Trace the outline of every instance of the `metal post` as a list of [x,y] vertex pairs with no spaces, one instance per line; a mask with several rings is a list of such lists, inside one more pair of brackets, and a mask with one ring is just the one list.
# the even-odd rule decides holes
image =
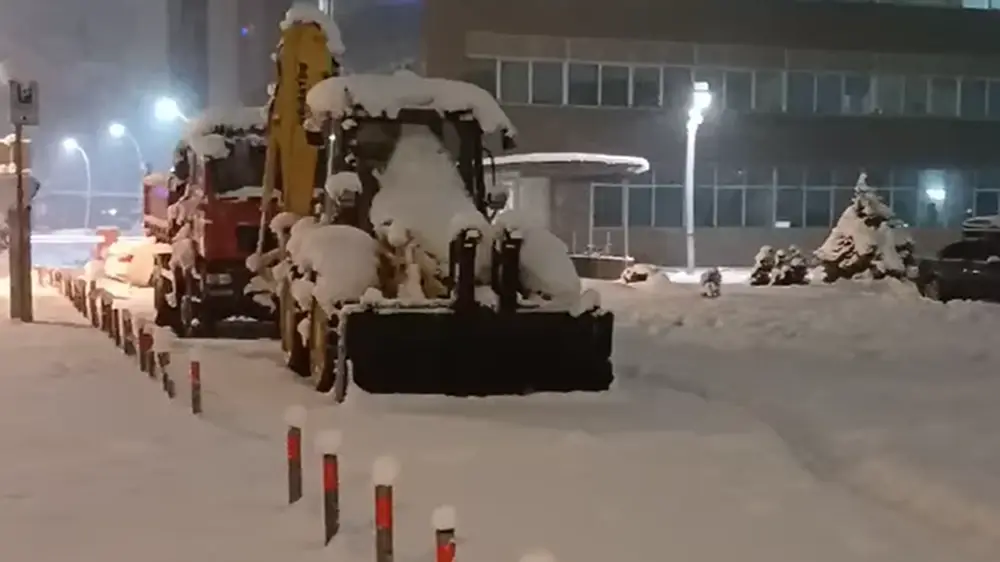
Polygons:
[[695,149],[698,123],[690,119],[687,126],[687,140],[684,193],[685,201],[685,225],[686,247],[686,266],[688,273],[693,273],[695,266],[695,243],[694,222],[695,218],[694,191]]
[[[31,227],[30,211],[25,192],[24,179],[23,124],[15,124],[14,164],[16,176],[16,204],[14,212],[17,218],[15,231],[10,234],[17,239],[16,252],[12,252],[11,261],[16,260],[16,267],[11,268],[11,297],[12,318],[18,318],[23,322],[33,322],[30,231]],[[17,309],[16,315],[12,312],[15,305]]]

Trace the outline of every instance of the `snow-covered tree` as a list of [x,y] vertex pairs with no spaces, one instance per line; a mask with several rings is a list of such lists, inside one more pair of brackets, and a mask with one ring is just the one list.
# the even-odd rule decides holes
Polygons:
[[859,177],[851,204],[844,211],[824,243],[813,255],[820,261],[826,282],[868,276],[878,279],[884,277],[905,278],[912,263],[913,242],[905,232],[901,232],[891,210],[867,184],[865,175]]
[[750,284],[753,286],[762,286],[771,284],[771,278],[773,270],[775,266],[775,252],[773,247],[768,245],[763,245],[759,250],[754,259],[754,265],[751,271],[750,278]]

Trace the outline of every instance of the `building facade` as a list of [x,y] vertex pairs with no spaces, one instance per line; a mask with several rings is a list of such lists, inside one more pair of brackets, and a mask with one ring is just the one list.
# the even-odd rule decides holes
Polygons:
[[[1000,12],[989,9],[961,9],[962,2],[937,2],[856,3],[782,0],[733,1],[719,0],[620,0],[612,4],[591,0],[427,0],[424,12],[423,57],[429,75],[471,80],[497,95],[520,130],[520,151],[576,151],[644,156],[652,162],[650,173],[624,181],[551,179],[547,188],[552,229],[580,250],[588,243],[656,263],[674,265],[684,263],[683,188],[686,111],[694,81],[708,82],[716,99],[698,135],[695,206],[699,264],[746,265],[762,244],[817,247],[848,203],[859,173],[864,172],[901,219],[911,225],[919,249],[934,250],[958,236],[959,223],[970,215],[996,214],[1000,208],[1000,66]],[[965,6],[990,9],[992,3],[968,0]]]

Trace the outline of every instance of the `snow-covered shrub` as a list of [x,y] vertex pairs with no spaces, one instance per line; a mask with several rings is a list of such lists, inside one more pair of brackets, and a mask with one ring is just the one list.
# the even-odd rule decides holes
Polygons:
[[913,264],[913,243],[909,236],[900,232],[891,210],[866,183],[866,177],[863,173],[859,178],[851,204],[844,211],[825,242],[814,254],[822,267],[824,281],[831,282],[841,279],[851,279],[861,277],[881,278],[886,277],[905,278]]
[[764,245],[759,250],[754,259],[754,265],[751,271],[750,278],[750,284],[754,286],[761,286],[771,284],[771,278],[775,265],[775,253],[774,248],[768,245]]
[[701,276],[700,280],[702,297],[711,298],[718,298],[721,294],[722,277],[721,273],[717,267],[713,267],[704,272]]
[[786,250],[779,250],[775,255],[775,263],[772,277],[771,284],[783,286],[794,285],[803,285],[808,283],[808,265],[805,257],[797,246],[792,245]]
[[657,266],[649,264],[633,264],[624,269],[620,277],[621,282],[628,284],[643,282],[647,281],[654,276],[661,274],[660,270]]

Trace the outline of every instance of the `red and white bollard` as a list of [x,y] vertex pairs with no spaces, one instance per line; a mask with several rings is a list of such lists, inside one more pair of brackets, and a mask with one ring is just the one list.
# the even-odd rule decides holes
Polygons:
[[322,456],[322,477],[324,532],[324,544],[328,545],[334,536],[338,533],[340,528],[339,475],[339,461],[338,454],[343,440],[341,431],[335,430],[324,430],[317,435],[316,442],[316,449]]
[[198,415],[202,413],[202,394],[201,371],[201,363],[202,351],[200,346],[194,346],[189,353],[189,372],[190,390],[191,410],[193,414]]
[[373,480],[375,491],[375,538],[376,562],[392,562],[394,557],[393,520],[393,489],[400,470],[398,462],[393,456],[382,456],[375,460],[373,467]]
[[[171,351],[172,335],[168,328],[158,327],[154,329],[153,338],[153,347],[155,366],[159,367],[162,388],[169,398],[173,399],[175,395],[175,385],[170,375]],[[155,377],[155,371],[150,375]]]
[[457,517],[455,508],[447,505],[436,508],[432,514],[432,522],[435,532],[435,562],[454,562],[456,555],[456,545],[455,541]]
[[302,449],[302,431],[307,419],[307,411],[302,405],[292,405],[285,412],[284,419],[287,427],[286,444],[288,475],[288,503],[293,504],[300,500],[303,494]]
[[137,324],[136,329],[138,336],[138,348],[140,372],[147,373],[151,378],[155,377],[155,367],[153,364],[153,335],[149,330],[145,322]]
[[528,553],[521,557],[520,562],[556,562],[556,557],[547,550],[540,549]]

